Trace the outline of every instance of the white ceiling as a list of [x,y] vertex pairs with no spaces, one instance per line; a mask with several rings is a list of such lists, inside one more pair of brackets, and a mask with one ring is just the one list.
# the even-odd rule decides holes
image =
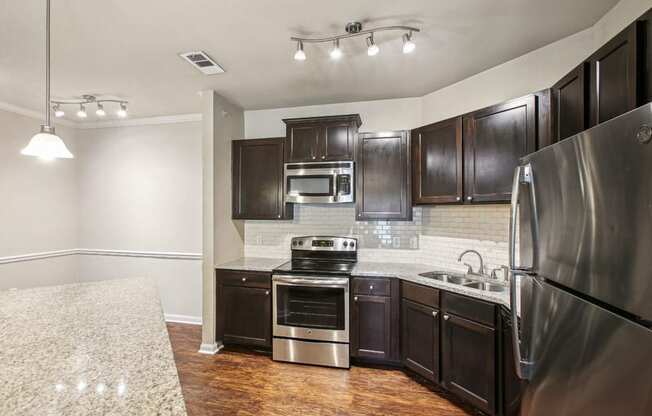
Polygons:
[[[53,98],[68,98],[91,92],[130,99],[130,117],[192,113],[200,111],[197,91],[212,88],[246,109],[256,109],[415,96],[423,95],[591,26],[615,4],[618,0],[464,0],[446,1],[424,0],[346,0],[314,1],[288,0],[201,0],[183,1],[139,0],[96,0],[74,1],[53,0],[53,39],[52,62]],[[44,62],[44,1],[0,0],[0,101],[35,110],[42,109]],[[288,40],[291,35],[319,36],[342,33],[345,22],[360,19],[366,28],[393,24],[414,25],[423,30],[414,37],[418,47],[414,54],[402,55],[400,32],[384,32],[375,37],[382,51],[374,58],[367,57],[363,37],[341,41],[345,56],[336,63],[327,58],[330,45],[306,45],[307,61],[298,62],[291,59],[296,45]],[[203,49],[227,70],[224,75],[204,76],[178,57],[179,52]]]

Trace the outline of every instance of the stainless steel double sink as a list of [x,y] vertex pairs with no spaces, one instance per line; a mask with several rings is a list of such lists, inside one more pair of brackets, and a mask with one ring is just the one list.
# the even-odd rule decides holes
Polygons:
[[459,275],[446,272],[434,271],[432,272],[421,273],[420,276],[433,279],[452,284],[460,285],[466,287],[492,292],[501,293],[508,291],[507,285],[499,283],[488,282],[470,277],[467,275]]

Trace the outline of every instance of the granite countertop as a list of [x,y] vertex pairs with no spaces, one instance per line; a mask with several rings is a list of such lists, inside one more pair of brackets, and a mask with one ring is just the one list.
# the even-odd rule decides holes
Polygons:
[[218,269],[232,270],[253,271],[269,272],[288,261],[290,259],[278,258],[248,257],[242,257],[236,260],[219,264],[215,266]]
[[115,280],[16,290],[0,291],[0,414],[4,416],[15,415],[187,415],[156,285],[151,279],[121,279]]

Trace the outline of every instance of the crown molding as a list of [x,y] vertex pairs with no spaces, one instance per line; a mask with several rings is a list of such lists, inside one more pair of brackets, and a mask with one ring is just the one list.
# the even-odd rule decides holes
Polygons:
[[74,128],[83,129],[90,129],[107,128],[124,127],[137,126],[152,125],[171,124],[191,122],[198,122],[202,120],[202,113],[191,113],[189,114],[184,114],[131,119],[115,120],[81,123],[76,123]]
[[[5,102],[0,102],[0,110],[36,119],[40,120],[44,120],[44,114],[40,112],[28,109],[21,107]],[[62,125],[70,127],[76,127],[75,123],[71,121],[63,119],[55,119],[54,122],[55,125]]]

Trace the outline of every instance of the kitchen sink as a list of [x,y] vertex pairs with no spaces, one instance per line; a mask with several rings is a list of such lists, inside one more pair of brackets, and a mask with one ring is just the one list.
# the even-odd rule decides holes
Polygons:
[[505,292],[509,289],[506,285],[495,283],[479,281],[471,281],[471,282],[463,284],[466,287],[487,291],[492,292],[496,292],[500,293]]
[[444,272],[440,272],[434,271],[436,272],[429,272],[420,274],[420,276],[430,278],[444,282],[454,284],[461,285],[465,285],[475,283],[479,283],[472,279],[467,278],[463,276],[459,275],[452,274]]

